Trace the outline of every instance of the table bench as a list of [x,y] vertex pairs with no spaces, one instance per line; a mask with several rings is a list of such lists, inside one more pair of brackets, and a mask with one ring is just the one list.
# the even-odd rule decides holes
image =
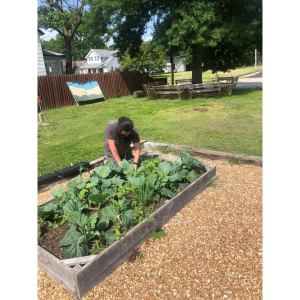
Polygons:
[[175,95],[179,97],[180,101],[181,99],[181,95],[184,91],[184,88],[180,86],[176,85],[162,85],[160,86],[155,86],[153,87],[154,89],[156,100],[160,96],[164,98],[168,98]]
[[[234,90],[238,81],[239,77],[218,77],[217,81],[222,83],[221,90],[223,95],[231,95],[232,91]],[[212,81],[215,82],[215,81],[216,80]]]
[[219,97],[221,90],[221,82],[211,82],[209,83],[195,84],[191,84],[190,88],[188,89],[189,95],[189,99],[192,99],[194,95],[199,95],[199,98],[201,98],[201,96],[205,96],[213,94],[218,94]]
[[175,84],[177,85],[179,83],[191,83],[192,81],[192,79],[182,79],[178,80],[175,80]]

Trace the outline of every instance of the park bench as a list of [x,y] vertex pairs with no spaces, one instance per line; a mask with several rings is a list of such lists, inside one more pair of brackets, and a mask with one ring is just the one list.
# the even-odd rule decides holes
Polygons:
[[232,92],[235,88],[238,81],[239,77],[218,77],[217,81],[222,83],[221,90],[223,95],[231,95]]
[[143,84],[142,83],[145,94],[147,94],[147,95],[149,99],[151,98],[155,98],[155,93],[153,87],[148,87],[147,84]]
[[221,83],[217,82],[212,82],[208,83],[196,84],[191,84],[190,88],[188,89],[189,95],[189,99],[192,99],[194,95],[197,96],[199,96],[200,99],[202,95],[204,97],[213,94],[217,94],[219,97],[221,90]]
[[192,79],[182,79],[178,80],[175,80],[175,84],[177,85],[179,83],[191,83],[192,81]]
[[172,96],[177,95],[181,101],[181,95],[184,91],[184,88],[180,86],[176,85],[163,85],[159,86],[154,86],[155,96],[157,100],[159,95],[160,96],[163,98],[168,98]]

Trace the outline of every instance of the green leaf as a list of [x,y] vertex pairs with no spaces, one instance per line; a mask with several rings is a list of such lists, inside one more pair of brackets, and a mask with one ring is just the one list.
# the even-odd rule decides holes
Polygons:
[[90,181],[95,187],[97,185],[100,179],[98,179],[100,178],[96,176],[92,176],[91,178],[90,176]]
[[105,239],[106,243],[110,245],[111,244],[112,244],[117,240],[117,236],[112,233],[113,232],[107,232],[109,233],[105,233]]
[[166,196],[171,199],[172,198],[177,195],[170,190],[165,188],[162,189],[162,194]]
[[41,235],[41,230],[39,224],[38,227],[38,239]]
[[99,222],[97,226],[97,227],[100,232],[106,229],[109,225],[109,219],[104,217],[102,217]]
[[186,176],[188,171],[186,170],[181,170],[181,171],[173,175],[168,177],[169,181],[172,182],[178,181],[182,181],[184,176]]
[[90,195],[95,195],[100,194],[101,190],[100,189],[95,187],[94,185],[93,187],[91,187],[89,191],[90,193]]
[[63,188],[61,186],[59,189],[55,188],[50,194],[51,194],[58,200],[61,198],[64,192]]
[[182,189],[186,187],[183,183],[179,182],[173,182],[174,185],[176,189]]
[[79,227],[84,227],[84,225],[85,225],[89,222],[89,218],[84,214],[80,212],[70,212],[68,216],[68,219],[71,224],[81,226]]
[[102,231],[100,233],[100,240],[103,245],[106,245],[105,233],[106,232]]
[[71,258],[87,256],[88,254],[88,249],[86,245],[81,245],[78,243],[76,243],[74,244],[68,248],[68,250],[63,252],[67,259]]
[[67,214],[69,212],[80,211],[88,206],[83,204],[82,203],[78,198],[73,199],[75,200],[70,200],[63,206],[63,210],[64,214]]
[[95,213],[89,216],[89,221],[91,225],[91,229],[92,227],[94,230],[95,226],[95,223],[96,225],[98,217],[97,213]]
[[110,219],[113,219],[117,217],[117,213],[114,207],[115,206],[110,205],[108,206],[107,206],[101,209],[101,213],[103,217]]
[[105,178],[109,175],[111,171],[109,167],[105,165],[106,166],[101,166],[101,167],[98,174],[99,174],[101,178]]
[[130,209],[131,205],[129,201],[125,198],[123,196],[123,198],[118,201],[118,202],[120,206],[121,211],[125,211],[129,209]]
[[101,194],[98,194],[94,195],[89,195],[88,199],[91,205],[92,204],[93,204],[99,208],[100,208],[100,206],[106,198],[106,196]]
[[104,188],[109,188],[111,185],[112,184],[112,180],[110,179],[101,179],[103,189]]
[[188,173],[189,177],[189,182],[191,183],[198,179],[199,177],[197,173],[193,170]]
[[169,162],[165,161],[161,162],[158,166],[163,172],[164,174],[168,175],[171,169],[171,164]]
[[131,226],[133,226],[135,224],[135,220],[133,219],[133,215],[134,217],[137,213],[132,209],[130,209],[121,213],[121,218],[125,226],[128,228]]
[[71,245],[78,242],[82,235],[82,233],[75,231],[73,231],[70,233],[67,232],[66,234],[60,242],[59,241],[58,247],[62,247]]
[[118,177],[113,177],[111,180],[111,184],[121,184],[121,185],[126,181]]
[[191,157],[189,152],[185,151],[180,151],[179,154],[181,158],[183,164],[188,165],[190,167],[189,163],[190,157]]
[[129,175],[129,174],[133,174],[135,171],[135,170],[134,166],[127,161],[128,160],[123,159],[121,163],[119,165],[120,168],[122,168],[124,174]]
[[206,166],[201,162],[195,158],[193,156],[192,158],[191,156],[190,161],[193,165],[198,165],[205,169],[206,171]]
[[139,188],[143,186],[144,186],[145,181],[145,177],[146,176],[142,175],[138,177],[133,177],[128,175],[127,178],[128,182],[132,185]]
[[85,187],[86,189],[89,188],[93,187],[93,184],[91,183],[87,183]]

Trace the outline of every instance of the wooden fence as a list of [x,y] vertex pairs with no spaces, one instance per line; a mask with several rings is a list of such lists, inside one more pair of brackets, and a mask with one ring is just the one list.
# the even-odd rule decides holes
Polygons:
[[155,79],[137,71],[125,71],[123,72],[91,73],[87,74],[50,75],[38,76],[38,95],[40,98],[45,109],[53,108],[61,106],[72,105],[76,103],[68,87],[66,82],[81,82],[85,83],[91,81],[97,81],[106,99],[117,97],[116,82],[121,96],[132,95],[134,91],[143,90],[142,83],[145,83],[164,80],[167,85],[167,78],[155,78]]

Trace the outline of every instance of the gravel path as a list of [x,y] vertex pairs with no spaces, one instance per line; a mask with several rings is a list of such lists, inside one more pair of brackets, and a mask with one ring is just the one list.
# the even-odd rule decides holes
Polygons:
[[[143,253],[143,258],[129,259],[116,269],[112,274],[86,294],[82,299],[118,299],[122,300],[159,299],[262,299],[262,167],[247,165],[230,165],[228,162],[198,158],[202,162],[216,165],[218,180],[195,198],[163,227],[168,235],[158,240],[144,243],[139,251]],[[73,299],[70,294],[38,268],[37,280],[38,299]],[[41,203],[51,198],[50,191],[39,194],[37,203]],[[59,185],[66,188],[66,183]]]

